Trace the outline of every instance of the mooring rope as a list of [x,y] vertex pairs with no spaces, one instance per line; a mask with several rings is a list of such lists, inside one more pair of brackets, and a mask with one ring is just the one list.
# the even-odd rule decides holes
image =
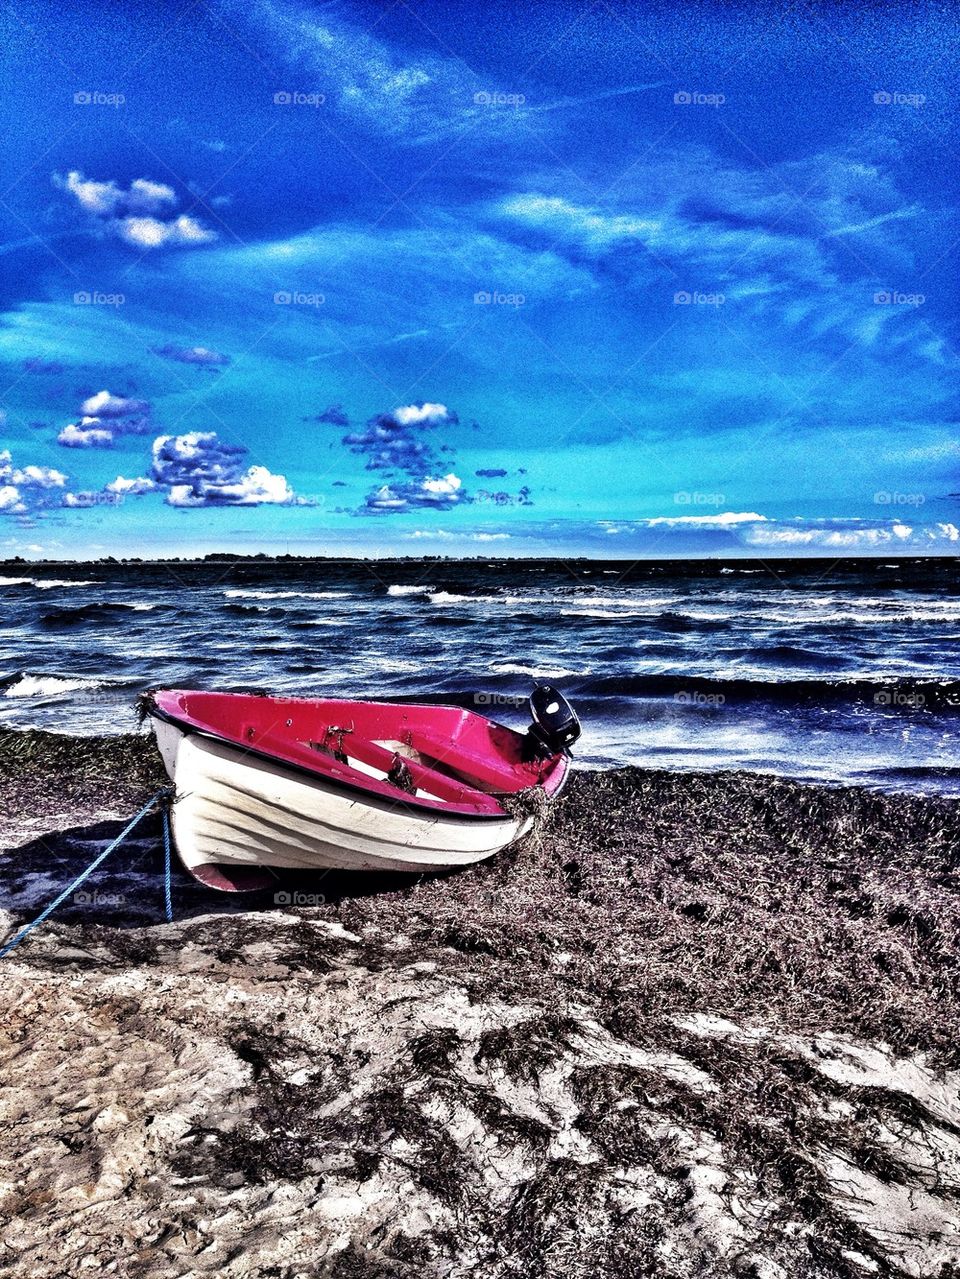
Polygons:
[[162,803],[162,819],[164,850],[164,880],[165,914],[168,922],[172,922],[173,918],[171,887],[171,855],[169,790],[167,792]]
[[163,819],[165,854],[165,903],[167,921],[172,920],[168,810],[167,801],[172,793],[170,787],[164,787],[153,796],[123,830],[39,915],[24,927],[0,949],[0,960],[19,945],[31,932],[54,912],[103,862],[128,836],[145,816],[159,803],[163,803]]

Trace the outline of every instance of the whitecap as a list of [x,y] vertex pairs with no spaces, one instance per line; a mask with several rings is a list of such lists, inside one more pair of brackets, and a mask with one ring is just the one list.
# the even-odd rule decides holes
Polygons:
[[618,620],[622,621],[637,617],[645,617],[649,618],[652,614],[650,609],[605,609],[598,608],[594,609],[567,609],[561,610],[561,615],[568,617],[579,617]]
[[81,587],[96,585],[97,583],[91,580],[43,579],[38,579],[27,577],[0,577],[0,587],[7,586],[28,585],[45,590],[54,588]]
[[593,673],[588,670],[576,670],[559,667],[555,668],[530,666],[507,662],[493,665],[491,669],[492,673],[505,675],[510,674],[520,675],[536,679],[555,679],[589,675]]
[[91,691],[104,687],[104,681],[80,677],[69,677],[24,673],[18,677],[4,689],[3,696],[9,698],[29,698],[56,695],[80,691]]
[[338,591],[305,592],[295,591],[280,591],[231,589],[225,591],[224,595],[229,598],[241,598],[267,600],[272,599],[341,599],[350,598],[350,592]]

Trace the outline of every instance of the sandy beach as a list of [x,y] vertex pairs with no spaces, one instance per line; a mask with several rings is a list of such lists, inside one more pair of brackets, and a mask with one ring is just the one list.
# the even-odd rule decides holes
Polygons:
[[[490,863],[452,877],[391,882],[302,875],[279,880],[276,893],[235,900],[204,892],[175,867],[173,924],[164,923],[159,821],[152,817],[57,914],[4,961],[2,1217],[0,1264],[11,1276],[110,1274],[148,1276],[557,1276],[950,1276],[960,1264],[960,1056],[957,1047],[957,802],[813,787],[746,774],[671,774],[633,769],[577,774],[538,834]],[[78,739],[5,731],[0,736],[4,933],[13,933],[90,861],[164,779],[150,738]]]

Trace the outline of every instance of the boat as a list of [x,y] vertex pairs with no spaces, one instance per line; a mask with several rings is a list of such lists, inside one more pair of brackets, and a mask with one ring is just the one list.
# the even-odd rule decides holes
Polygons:
[[274,886],[276,869],[296,869],[418,873],[448,871],[481,861],[508,847],[529,831],[539,807],[558,796],[569,772],[571,747],[581,733],[577,716],[555,687],[540,684],[529,698],[532,721],[525,734],[458,706],[396,702],[297,698],[259,693],[229,693],[175,689],[154,690],[141,696],[141,710],[150,719],[174,792],[170,819],[174,845],[186,869],[205,886],[234,893]]

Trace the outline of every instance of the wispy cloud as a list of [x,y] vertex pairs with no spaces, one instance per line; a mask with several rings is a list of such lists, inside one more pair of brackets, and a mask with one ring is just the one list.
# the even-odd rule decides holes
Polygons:
[[300,91],[324,94],[324,107],[350,119],[354,124],[402,145],[421,145],[457,135],[502,143],[512,134],[521,136],[521,120],[526,111],[525,95],[516,84],[504,86],[482,79],[463,59],[440,47],[427,28],[423,28],[423,48],[418,53],[404,52],[358,26],[332,6],[318,12],[301,5],[259,0],[252,6],[227,5],[265,34],[272,49],[280,51],[288,68],[301,77]]
[[216,369],[228,366],[231,361],[229,356],[214,350],[201,346],[180,346],[170,343],[152,348],[152,353],[157,355],[180,363]]

